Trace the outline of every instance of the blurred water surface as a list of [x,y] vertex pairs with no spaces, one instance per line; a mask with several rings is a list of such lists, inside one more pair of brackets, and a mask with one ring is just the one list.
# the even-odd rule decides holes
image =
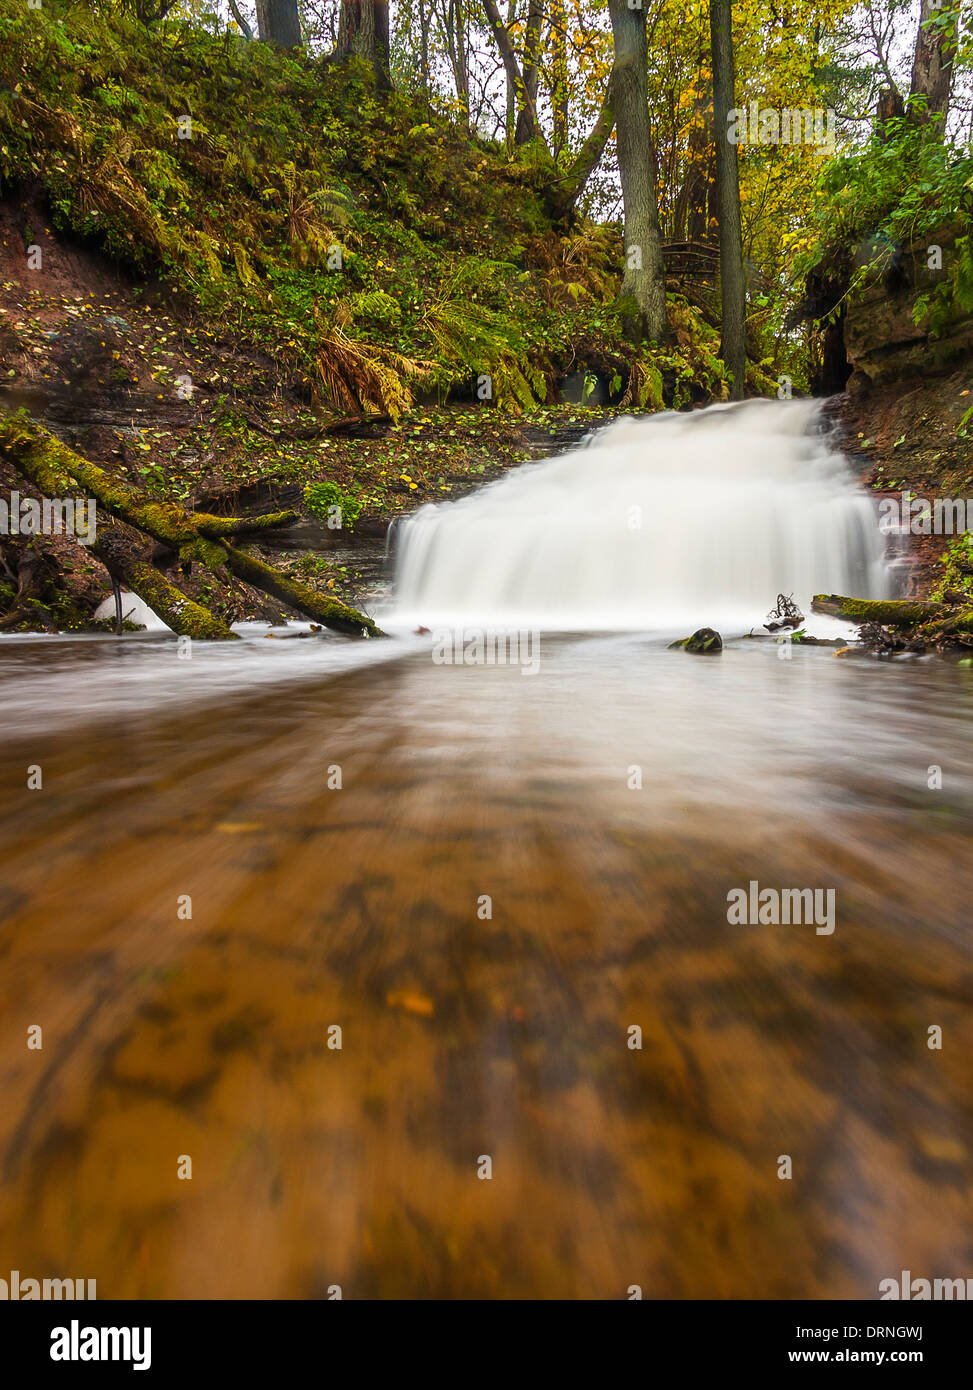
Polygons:
[[[720,658],[692,658],[657,639],[585,634],[542,640],[540,670],[434,664],[426,639],[352,645],[332,638],[270,642],[255,628],[234,648],[201,645],[182,663],[170,638],[3,641],[0,645],[0,968],[0,1274],[97,1278],[99,1297],[323,1297],[338,1284],[346,1297],[624,1297],[633,1283],[648,1297],[876,1297],[882,1277],[970,1275],[971,811],[973,804],[973,675],[940,661],[889,665],[796,646],[785,661],[772,641],[731,641]],[[836,889],[836,928],[728,925],[726,893],[753,880],[762,886]],[[27,1029],[43,1026],[43,1050],[27,1050]],[[43,790],[26,789],[30,765],[42,767]],[[192,1157],[192,1181],[177,1180],[180,1155]],[[926,1046],[929,1026],[943,1028],[942,1051]],[[793,1180],[777,1179],[782,1154],[793,1159]],[[481,1155],[492,1157],[492,1179],[476,1177]]]

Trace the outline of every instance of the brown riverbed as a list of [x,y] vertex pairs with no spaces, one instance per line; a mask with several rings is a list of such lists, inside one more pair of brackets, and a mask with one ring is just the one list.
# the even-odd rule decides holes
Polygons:
[[[250,644],[177,662],[171,641],[6,641],[1,647],[0,1085],[0,1274],[96,1278],[99,1297],[323,1297],[337,1284],[345,1297],[624,1298],[635,1283],[647,1298],[876,1297],[882,1277],[971,1275],[971,807],[973,803],[973,675],[937,661],[894,666],[745,642],[702,661],[635,638],[545,641],[540,671],[435,666],[420,645],[359,651],[334,640]],[[836,890],[836,927],[729,925],[727,892],[750,883]],[[27,790],[27,766],[42,766],[43,790]],[[44,1049],[27,1049],[28,1027],[40,1024]],[[929,1026],[943,1028],[942,1050],[927,1047]],[[176,1177],[181,1155],[192,1158],[192,1180]],[[942,766],[942,789],[928,788],[929,766]],[[492,1157],[492,1179],[477,1178],[480,1156]],[[177,915],[180,895],[192,897],[192,920]],[[630,1026],[642,1028],[642,1050],[627,1047]],[[777,1178],[786,1153],[794,1178]]]

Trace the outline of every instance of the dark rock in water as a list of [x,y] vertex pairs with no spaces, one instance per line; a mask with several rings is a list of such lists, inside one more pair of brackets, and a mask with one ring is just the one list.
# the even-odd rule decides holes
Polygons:
[[671,648],[680,648],[686,651],[696,653],[712,654],[721,652],[723,648],[721,635],[713,629],[707,628],[702,628],[693,633],[690,637],[671,644]]

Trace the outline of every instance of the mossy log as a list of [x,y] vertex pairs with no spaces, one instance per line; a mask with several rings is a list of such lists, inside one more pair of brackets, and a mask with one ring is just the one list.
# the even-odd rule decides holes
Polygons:
[[201,535],[215,540],[289,525],[298,519],[298,513],[291,510],[255,517],[225,518],[202,512],[190,514],[176,504],[151,500],[130,484],[113,476],[69,448],[21,412],[0,421],[0,451],[48,497],[62,496],[77,484],[113,515],[175,549],[191,544]]
[[269,529],[276,529],[289,526],[299,519],[299,513],[291,509],[278,512],[246,517],[234,517],[226,518],[200,512],[192,513],[192,519],[198,530],[207,537],[212,539],[231,538],[239,535],[260,533]]
[[368,618],[337,599],[313,593],[261,561],[225,544],[226,567],[234,574],[245,582],[261,589],[289,606],[300,610],[313,620],[337,631],[356,636],[383,636],[381,630]]
[[944,609],[943,615],[923,624],[918,630],[918,635],[927,640],[934,640],[962,633],[973,633],[973,606]]
[[910,628],[950,613],[949,607],[939,602],[912,600],[868,600],[836,595],[822,595],[813,596],[812,611],[826,614],[854,623],[877,623],[884,626]]
[[[259,518],[224,518],[205,513],[189,514],[175,503],[154,501],[123,480],[117,479],[64,445],[22,411],[0,420],[0,452],[48,497],[62,496],[79,488],[95,499],[110,514],[178,552],[183,561],[199,561],[214,570],[224,566],[239,577],[332,630],[359,637],[384,635],[371,619],[338,600],[322,596],[227,544],[228,537],[291,523],[298,514],[286,511]],[[186,605],[191,602],[144,559],[139,561],[138,581],[147,589],[155,589],[177,619],[182,611],[174,594]],[[191,623],[174,625],[135,584],[125,580],[178,634],[200,636],[198,616],[191,614]],[[208,614],[214,635],[232,636],[225,624]],[[199,605],[192,605],[201,615],[207,612]]]
[[969,645],[968,635],[973,633],[973,604],[924,600],[865,600],[835,595],[817,595],[812,602],[812,610],[853,622],[863,629],[899,629],[907,634],[910,650],[921,650],[928,645],[944,646]]
[[137,595],[178,635],[204,640],[237,640],[237,636],[227,624],[184,594],[146,560],[136,537],[128,528],[114,526],[99,535],[90,548],[117,584],[122,584]]

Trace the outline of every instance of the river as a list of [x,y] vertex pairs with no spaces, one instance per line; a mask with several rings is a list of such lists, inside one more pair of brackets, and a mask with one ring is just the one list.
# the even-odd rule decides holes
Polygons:
[[[876,1298],[880,1279],[969,1273],[971,996],[969,820],[973,801],[973,675],[938,658],[886,663],[726,631],[722,655],[697,657],[667,647],[672,631],[543,630],[527,665],[446,663],[408,625],[452,562],[434,555],[400,605],[401,633],[390,641],[270,640],[255,626],[234,646],[196,644],[187,661],[169,636],[4,639],[0,644],[2,1077],[0,1223],[3,1262],[24,1275],[97,1278],[98,1297],[508,1298],[709,1298]],[[834,891],[831,926],[730,921],[730,895],[751,886]]]

